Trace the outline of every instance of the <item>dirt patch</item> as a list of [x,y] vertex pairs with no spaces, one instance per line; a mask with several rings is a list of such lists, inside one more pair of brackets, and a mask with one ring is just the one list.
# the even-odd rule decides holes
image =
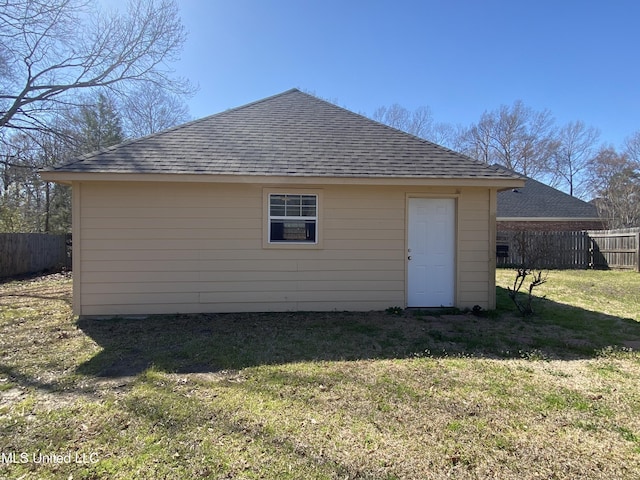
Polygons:
[[16,282],[25,283],[34,283],[50,281],[63,280],[72,278],[72,271],[59,271],[61,272],[41,273],[43,272],[38,273],[19,275],[8,277],[0,277],[0,285]]
[[19,402],[25,399],[29,395],[25,389],[17,387],[12,387],[12,388],[2,391],[0,395],[0,407],[14,404]]

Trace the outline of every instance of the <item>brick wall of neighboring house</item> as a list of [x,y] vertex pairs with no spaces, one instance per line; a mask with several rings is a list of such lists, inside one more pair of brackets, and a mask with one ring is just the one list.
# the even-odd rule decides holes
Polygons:
[[541,221],[519,222],[509,222],[497,221],[497,231],[571,231],[594,230],[600,230],[606,228],[602,221],[578,221],[574,222],[562,221]]

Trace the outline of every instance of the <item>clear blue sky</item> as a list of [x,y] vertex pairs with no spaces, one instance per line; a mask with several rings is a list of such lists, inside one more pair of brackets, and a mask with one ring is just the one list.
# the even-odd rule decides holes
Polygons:
[[482,113],[519,99],[536,110],[549,109],[560,125],[578,119],[601,130],[601,140],[619,147],[625,138],[640,129],[640,2],[636,0],[433,0],[418,1],[333,0],[178,0],[189,37],[176,71],[201,86],[198,94],[189,101],[192,117],[198,118],[269,96],[294,87],[307,90],[357,112],[370,115],[378,107],[398,103],[410,110],[425,104],[431,108],[436,121],[466,125],[478,121]]

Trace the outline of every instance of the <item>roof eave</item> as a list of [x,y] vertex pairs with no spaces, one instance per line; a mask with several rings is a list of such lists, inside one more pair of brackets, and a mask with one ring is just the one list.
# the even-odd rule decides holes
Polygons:
[[111,172],[75,172],[49,170],[41,172],[42,178],[46,181],[68,184],[91,181],[110,182],[118,181],[123,182],[175,182],[198,183],[239,183],[282,184],[321,184],[356,185],[399,185],[422,186],[479,186],[491,188],[504,189],[520,187],[524,184],[523,180],[516,178],[470,177],[436,177],[400,176],[394,177],[372,176],[361,177],[351,176],[315,176],[293,175],[255,175],[186,174]]

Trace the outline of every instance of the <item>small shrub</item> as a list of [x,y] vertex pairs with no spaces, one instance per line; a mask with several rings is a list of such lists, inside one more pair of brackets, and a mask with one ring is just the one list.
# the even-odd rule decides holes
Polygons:
[[400,316],[403,314],[404,310],[402,307],[397,306],[393,306],[386,309],[386,313],[392,315]]
[[[519,312],[524,316],[528,316],[534,313],[532,305],[533,295],[533,289],[538,286],[547,282],[547,276],[541,271],[537,271],[527,268],[519,268],[513,284],[513,288],[507,287],[509,296],[516,306]],[[522,287],[528,276],[532,275],[532,280],[528,288],[528,294],[526,294],[524,302],[521,300],[521,296],[518,295]]]

